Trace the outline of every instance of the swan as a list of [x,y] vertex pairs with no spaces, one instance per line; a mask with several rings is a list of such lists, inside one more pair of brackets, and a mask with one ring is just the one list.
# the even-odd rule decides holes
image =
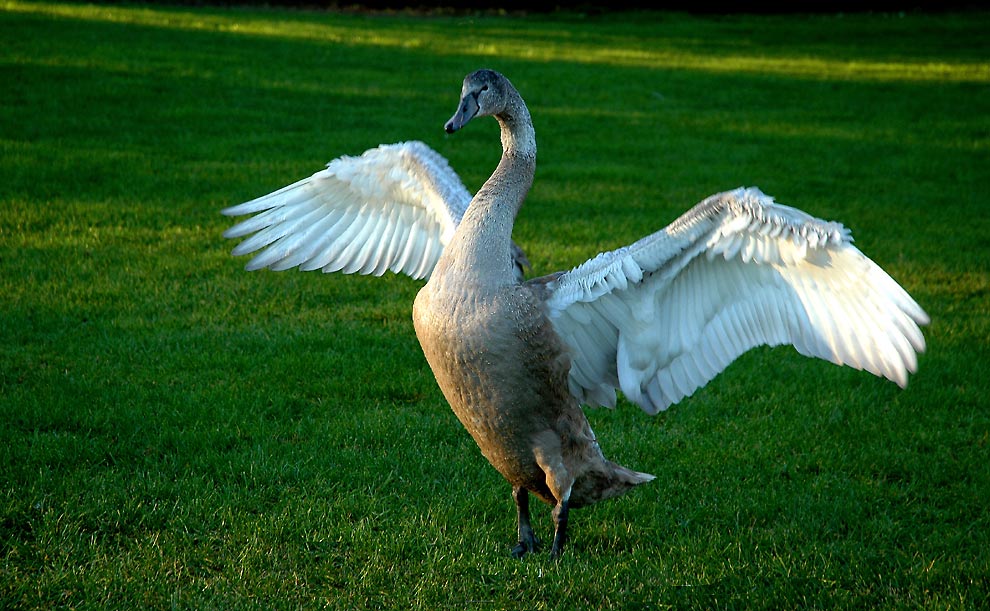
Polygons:
[[510,237],[515,219],[533,181],[537,149],[534,128],[525,102],[506,77],[486,68],[464,78],[459,107],[444,129],[452,134],[477,117],[492,116],[499,122],[503,152],[495,172],[472,198],[443,157],[419,141],[385,146],[333,161],[321,172],[266,196],[222,211],[231,216],[254,214],[224,232],[229,239],[249,236],[234,249],[235,256],[259,251],[246,268],[298,269],[382,274],[386,270],[429,279],[414,299],[413,320],[418,340],[447,402],[488,460],[510,484],[517,514],[517,542],[510,553],[519,558],[540,548],[528,512],[530,493],[552,506],[554,532],[549,556],[559,558],[566,544],[570,509],[612,498],[654,478],[607,460],[580,406],[615,407],[617,391],[651,415],[692,395],[747,350],[760,345],[791,345],[801,354],[868,371],[905,387],[926,345],[920,326],[930,322],[926,313],[889,275],[857,249],[847,228],[777,203],[753,186],[708,196],[663,229],[619,249],[599,254],[573,269],[529,280],[520,279],[527,261]]

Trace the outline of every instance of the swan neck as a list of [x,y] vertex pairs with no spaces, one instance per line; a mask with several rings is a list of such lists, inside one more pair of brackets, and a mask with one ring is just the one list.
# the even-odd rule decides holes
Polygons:
[[536,145],[535,130],[528,110],[521,98],[517,98],[517,104],[510,105],[507,110],[495,116],[500,126],[501,141],[503,150],[503,160],[507,157],[515,157],[532,158],[535,162],[536,152]]
[[500,126],[500,134],[502,146],[502,156],[496,169],[479,191],[479,195],[485,192],[486,198],[475,198],[488,202],[494,207],[506,209],[488,209],[485,214],[492,215],[510,214],[509,222],[510,226],[508,233],[511,234],[511,226],[528,193],[534,179],[537,147],[534,129],[529,111],[524,101],[515,89],[510,87],[509,100],[504,110],[494,115]]
[[516,94],[516,102],[496,116],[501,128],[502,156],[494,172],[475,195],[456,231],[453,241],[446,250],[444,260],[437,266],[442,273],[449,267],[469,276],[474,276],[478,282],[494,285],[515,282],[515,265],[513,261],[511,235],[515,219],[533,182],[536,160],[536,146],[535,133],[527,108]]

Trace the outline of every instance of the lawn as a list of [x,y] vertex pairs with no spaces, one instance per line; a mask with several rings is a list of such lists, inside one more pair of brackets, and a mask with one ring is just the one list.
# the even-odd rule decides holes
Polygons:
[[[990,72],[990,13],[707,16],[676,14],[480,16],[371,15],[297,11],[0,2],[0,609],[34,609],[976,609],[990,606]],[[542,554],[513,561],[514,511],[507,484],[487,464],[444,402],[416,343],[409,312],[420,283],[398,275],[373,278],[293,272],[246,272],[220,233],[232,223],[218,211],[316,172],[328,160],[388,142],[421,139],[447,157],[472,191],[486,179],[500,155],[496,125],[488,119],[447,137],[441,127],[454,111],[464,74],[481,66],[507,73],[530,104],[540,148],[536,182],[513,234],[539,274],[564,269],[658,229],[708,194],[754,184],[779,200],[851,227],[859,247],[902,283],[932,317],[919,372],[905,391],[867,374],[805,359],[788,348],[754,350],[672,410],[650,418],[628,403],[588,413],[608,457],[659,477],[624,497],[571,514],[572,545],[556,564]],[[549,510],[539,505],[534,515],[541,537],[550,537]]]

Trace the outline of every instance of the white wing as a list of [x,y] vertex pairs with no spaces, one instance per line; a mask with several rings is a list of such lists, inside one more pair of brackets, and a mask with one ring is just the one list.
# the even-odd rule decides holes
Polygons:
[[756,346],[791,344],[802,354],[866,370],[904,386],[926,344],[919,327],[929,321],[924,311],[889,275],[852,245],[850,233],[840,224],[818,220],[796,209],[780,205],[753,187],[720,194],[704,200],[665,229],[624,248],[605,253],[564,274],[546,280],[547,306],[553,325],[572,350],[571,393],[587,404],[614,407],[616,387],[650,414],[658,412],[694,393],[744,352]]
[[367,151],[359,157],[340,157],[316,174],[257,199],[222,210],[227,216],[256,215],[233,226],[223,234],[228,238],[239,238],[253,234],[232,250],[235,256],[261,251],[247,265],[248,271],[266,268],[281,270],[297,267],[305,271],[320,269],[324,271],[381,275],[387,270],[419,278],[428,278],[471,200],[471,195],[443,157],[420,141],[381,146]]

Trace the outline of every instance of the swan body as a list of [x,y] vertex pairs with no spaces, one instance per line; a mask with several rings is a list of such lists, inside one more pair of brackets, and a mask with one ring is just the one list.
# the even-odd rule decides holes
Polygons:
[[233,253],[259,252],[247,269],[315,269],[376,274],[389,270],[429,280],[416,297],[412,313],[416,334],[445,398],[488,460],[511,484],[518,514],[518,542],[512,553],[519,557],[539,547],[529,517],[529,493],[552,505],[555,530],[550,555],[559,557],[566,542],[569,510],[619,495],[654,478],[607,461],[580,405],[615,406],[617,389],[651,415],[691,395],[745,351],[758,345],[793,345],[800,353],[868,371],[905,387],[926,344],[919,326],[929,322],[926,313],[890,276],[853,246],[848,229],[775,202],[756,188],[741,188],[706,198],[667,227],[628,246],[599,255],[569,271],[524,281],[520,272],[529,263],[511,240],[512,225],[533,182],[537,143],[528,109],[513,85],[497,71],[479,70],[465,77],[457,111],[445,127],[451,134],[478,116],[494,116],[500,124],[503,156],[491,177],[472,198],[444,159],[420,142],[382,146],[356,158],[342,157],[311,177],[258,199],[223,210],[229,215],[255,214],[224,233],[229,238],[249,236]]

